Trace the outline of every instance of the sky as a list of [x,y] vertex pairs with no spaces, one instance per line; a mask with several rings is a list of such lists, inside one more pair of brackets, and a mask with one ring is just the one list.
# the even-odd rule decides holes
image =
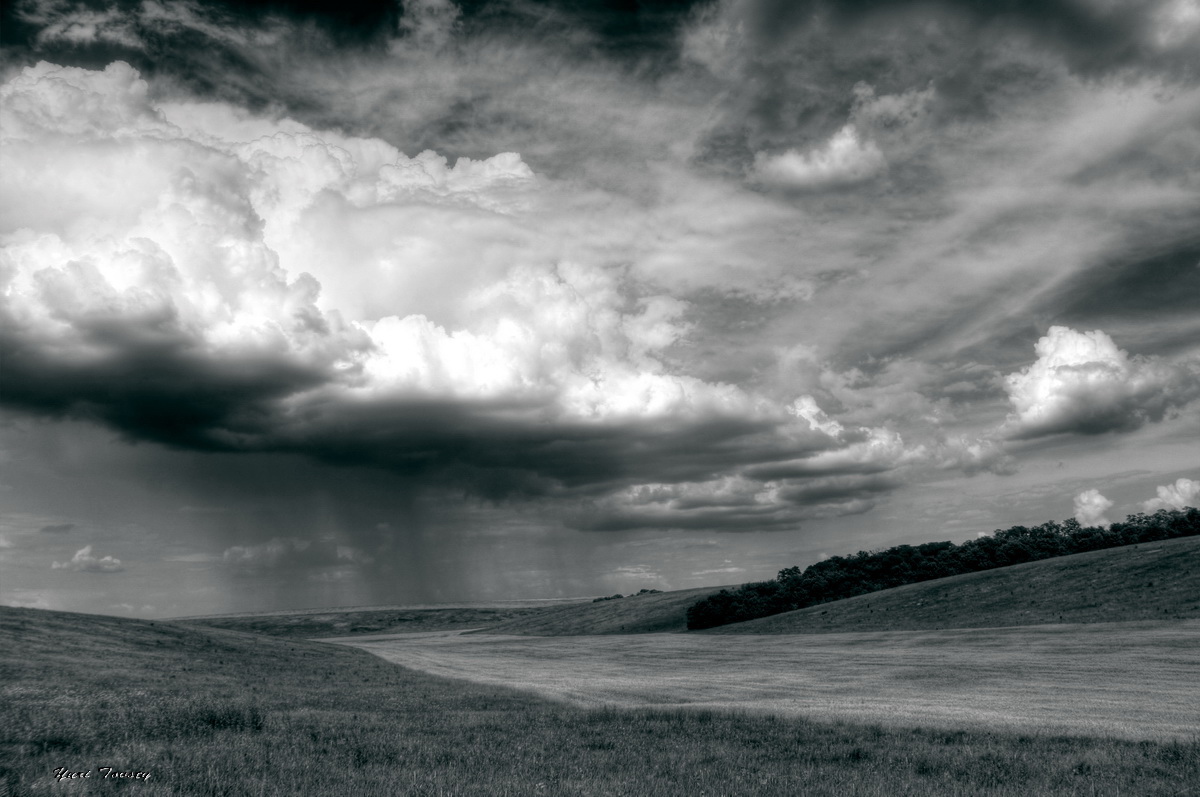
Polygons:
[[346,606],[563,598],[744,583],[833,555],[934,540],[966,541],[999,528],[1075,518],[1088,525],[1200,503],[1200,0],[843,0],[404,0],[398,3],[14,0],[3,7],[0,31],[0,604],[147,617]]

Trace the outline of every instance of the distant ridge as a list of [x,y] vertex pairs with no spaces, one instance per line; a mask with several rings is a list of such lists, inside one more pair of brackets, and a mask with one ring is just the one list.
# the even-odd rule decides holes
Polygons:
[[859,631],[920,630],[1022,626],[1063,623],[1089,623],[1200,618],[1200,537],[1189,537],[1099,550],[912,584],[748,621],[692,632],[710,634],[811,634]]
[[1075,554],[1200,535],[1200,509],[1190,507],[1179,510],[1160,509],[1151,515],[1139,512],[1108,526],[1083,526],[1074,517],[1060,523],[1052,521],[1033,527],[1019,525],[981,535],[957,545],[950,541],[935,541],[825,558],[804,568],[794,566],[782,569],[775,579],[744,584],[733,590],[722,590],[697,602],[687,610],[687,628],[696,631],[770,616],[902,586]]

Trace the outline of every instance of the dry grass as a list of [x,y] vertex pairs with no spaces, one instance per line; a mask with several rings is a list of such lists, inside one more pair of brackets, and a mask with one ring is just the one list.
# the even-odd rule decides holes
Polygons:
[[951,729],[1051,730],[1058,733],[1145,738],[1191,738],[1200,733],[1200,621],[1182,621],[939,631],[767,636],[653,635],[530,638],[483,635],[430,635],[347,641],[395,662],[430,673],[501,686],[517,686],[582,705],[727,709],[883,724],[893,727],[929,726]]

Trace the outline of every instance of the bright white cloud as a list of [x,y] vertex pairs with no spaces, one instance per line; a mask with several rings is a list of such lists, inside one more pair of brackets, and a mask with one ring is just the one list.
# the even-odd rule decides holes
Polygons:
[[1113,502],[1102,495],[1095,488],[1079,493],[1074,500],[1074,516],[1077,521],[1084,526],[1108,526],[1112,522],[1103,514],[1113,506]]
[[[5,86],[7,195],[29,209],[31,230],[12,231],[7,239],[7,308],[49,363],[71,357],[106,357],[133,339],[175,341],[211,358],[265,357],[313,370],[316,378],[343,383],[358,395],[533,399],[554,402],[564,415],[592,419],[715,411],[752,411],[755,401],[737,388],[666,373],[654,353],[683,337],[685,303],[665,295],[630,301],[622,274],[591,265],[509,263],[492,279],[467,259],[478,240],[456,255],[454,227],[510,229],[522,195],[536,186],[533,173],[515,152],[450,165],[432,151],[409,158],[383,142],[314,131],[286,120],[270,124],[213,104],[154,106],[138,73],[119,62],[98,73],[39,64]],[[370,308],[413,303],[413,272],[441,271],[443,301],[454,302],[457,328],[418,313],[370,318]],[[45,135],[53,133],[59,165],[51,177],[37,167]],[[96,324],[125,329],[118,338],[101,341]],[[36,208],[55,204],[71,208],[70,220]],[[70,199],[82,185],[92,193]],[[326,292],[310,271],[333,287]]]
[[1005,385],[1015,410],[1006,423],[1006,431],[1014,438],[1029,438],[1065,432],[1088,434],[1134,429],[1149,421],[1161,420],[1170,407],[1180,405],[1195,397],[1198,385],[1182,366],[1174,366],[1155,358],[1132,357],[1118,347],[1104,331],[1079,332],[1063,326],[1053,326],[1036,344],[1037,361],[1005,379]]
[[80,572],[116,572],[125,570],[120,560],[108,555],[99,558],[93,554],[93,546],[89,545],[77,551],[71,559],[65,562],[52,562],[52,568]]
[[1188,507],[1196,507],[1200,502],[1200,480],[1194,480],[1186,478],[1178,478],[1174,484],[1163,485],[1156,487],[1157,497],[1146,501],[1142,505],[1145,512],[1154,512],[1160,509],[1176,510]]
[[789,188],[809,188],[858,182],[868,179],[886,168],[886,160],[876,143],[862,138],[854,124],[848,124],[841,129],[822,147],[802,153],[792,148],[774,156],[763,152],[756,153],[752,177],[757,181],[767,185]]

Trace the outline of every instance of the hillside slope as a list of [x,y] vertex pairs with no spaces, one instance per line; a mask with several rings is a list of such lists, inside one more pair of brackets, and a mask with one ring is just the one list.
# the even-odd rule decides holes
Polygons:
[[1088,623],[1164,619],[1200,619],[1200,538],[1192,537],[1089,552],[908,585],[763,618],[692,633],[810,634],[855,631],[918,630],[1020,626],[1060,623]]
[[686,631],[686,609],[698,600],[721,589],[721,587],[704,587],[687,590],[635,595],[619,599],[562,606],[543,610],[539,613],[496,624],[480,630],[480,633],[549,636],[681,632]]
[[292,638],[313,638],[346,637],[364,634],[388,634],[471,629],[532,616],[559,608],[560,605],[486,608],[463,607],[441,608],[404,608],[322,611],[305,611],[179,619],[178,623]]

